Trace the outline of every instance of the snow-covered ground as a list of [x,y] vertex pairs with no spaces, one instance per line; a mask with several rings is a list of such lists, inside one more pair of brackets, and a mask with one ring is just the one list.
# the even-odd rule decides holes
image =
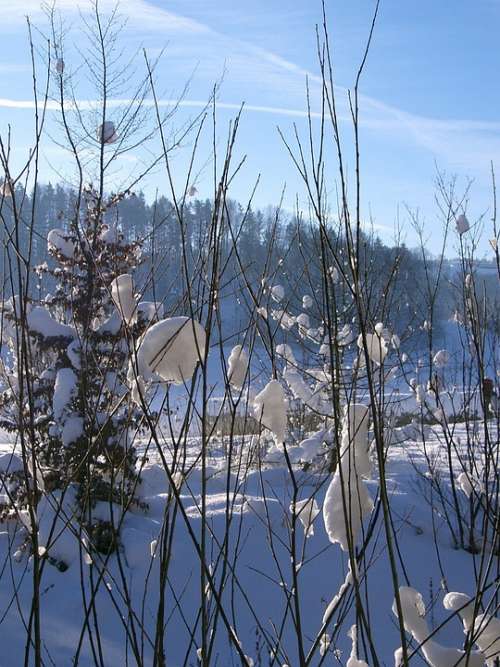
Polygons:
[[[283,460],[251,467],[244,473],[226,469],[224,439],[214,439],[208,458],[206,503],[207,555],[216,582],[220,581],[224,561],[219,556],[229,520],[228,558],[229,574],[223,598],[229,618],[245,653],[259,665],[298,665],[296,635],[284,593],[293,587],[289,549],[290,504],[293,496],[292,478]],[[421,592],[427,604],[429,626],[434,629],[448,614],[441,603],[446,590],[474,593],[474,556],[454,547],[442,516],[430,510],[426,463],[431,459],[445,479],[447,466],[441,439],[428,432],[425,446],[401,432],[389,452],[387,472],[392,517],[398,536],[400,585],[410,585]],[[159,558],[152,556],[162,523],[169,485],[153,448],[142,474],[141,495],[149,510],[128,511],[121,530],[121,563],[111,555],[95,600],[105,666],[136,664],[127,644],[124,623],[138,627],[140,621],[153,637],[159,596]],[[201,529],[201,479],[199,438],[187,440],[186,460],[188,472],[179,491],[184,512],[176,512],[171,563],[166,587],[165,646],[168,666],[196,665],[198,644],[190,643],[191,631],[200,627],[200,565],[192,537],[199,537]],[[46,665],[71,666],[83,629],[82,580],[88,595],[88,576],[91,565],[80,555],[75,537],[65,531],[49,552],[73,561],[65,573],[48,564],[44,569],[41,590],[43,656]],[[326,607],[344,582],[349,567],[346,553],[329,541],[320,512],[306,540],[302,529],[297,539],[301,565],[296,577],[301,609],[302,633],[307,651],[319,632]],[[0,525],[0,666],[23,664],[32,588],[30,561],[25,556],[9,561],[7,551],[15,552],[20,533],[17,522]],[[379,517],[367,553],[368,577],[362,580],[362,595],[369,604],[373,640],[382,664],[394,665],[393,653],[401,644],[396,618],[391,611],[394,595],[382,524]],[[354,620],[353,593],[350,589],[341,608],[346,614],[341,635],[332,642],[323,664],[346,664],[352,643],[345,634]],[[299,499],[314,497],[321,509],[330,478],[329,474],[294,467]],[[239,659],[229,647],[227,630],[219,619],[214,652],[219,665],[240,665]],[[464,640],[460,621],[454,619],[436,637],[443,644],[460,648]],[[95,664],[85,635],[78,664],[85,667]],[[127,618],[122,594],[127,587],[137,617]],[[365,482],[372,498],[377,499],[378,475],[374,465],[372,479]],[[249,441],[240,442],[241,470],[245,469]],[[144,664],[153,664],[147,638],[143,640]],[[11,452],[15,444],[3,437],[2,454]],[[270,647],[276,647],[280,636],[277,662],[270,662]],[[464,426],[456,426],[455,438],[466,437]],[[95,512],[109,515],[109,507],[99,507]],[[321,664],[319,651],[310,664]],[[419,656],[411,660],[419,665]]]

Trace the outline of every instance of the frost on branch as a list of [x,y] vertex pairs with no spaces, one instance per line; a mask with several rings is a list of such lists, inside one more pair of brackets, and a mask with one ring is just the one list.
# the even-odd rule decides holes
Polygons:
[[340,460],[326,493],[323,508],[323,513],[325,528],[331,543],[339,543],[344,551],[348,551],[350,540],[354,545],[364,518],[372,512],[373,502],[368,492],[363,478],[369,477],[371,468],[368,451],[368,407],[360,404],[352,404],[345,409],[341,443]]

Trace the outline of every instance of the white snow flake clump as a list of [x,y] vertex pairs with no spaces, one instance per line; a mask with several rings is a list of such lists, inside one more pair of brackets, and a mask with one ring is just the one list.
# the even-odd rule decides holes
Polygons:
[[279,284],[275,284],[271,289],[271,295],[273,299],[277,302],[281,301],[284,297],[285,293],[284,287]]
[[368,406],[360,404],[353,404],[345,409],[340,456],[340,461],[327,490],[323,507],[323,514],[326,531],[331,543],[339,543],[343,550],[347,551],[349,547],[349,539],[354,545],[364,517],[370,514],[373,508],[373,502],[367,490],[363,478],[370,475],[370,463],[368,451]]
[[51,253],[55,253],[63,256],[64,258],[69,259],[73,258],[75,249],[74,243],[69,239],[67,233],[60,229],[52,229],[47,236],[48,251]]
[[228,361],[228,382],[234,387],[238,389],[243,386],[247,372],[249,361],[248,355],[242,347],[241,345],[236,345],[231,351]]
[[41,306],[36,306],[29,311],[27,317],[28,329],[32,332],[40,335],[45,338],[57,337],[70,338],[75,338],[75,331],[71,326],[63,324],[52,318],[48,311]]
[[66,367],[59,370],[56,377],[53,396],[53,414],[55,421],[61,422],[65,413],[71,412],[70,403],[76,394],[77,388],[77,376],[71,368]]
[[134,296],[132,275],[128,274],[124,274],[116,277],[111,284],[111,294],[113,301],[125,323],[129,325],[133,324],[137,319],[137,304]]
[[478,614],[474,621],[474,600],[464,593],[456,592],[449,592],[443,600],[443,606],[448,610],[458,613],[463,622],[464,633],[472,635],[476,644],[486,657],[486,665],[489,667],[494,667],[496,663],[496,659],[500,657],[500,619],[487,613],[482,614]]
[[354,623],[351,627],[348,634],[352,641],[352,646],[350,656],[346,664],[346,667],[369,667],[367,663],[363,660],[358,659],[357,646],[357,627]]
[[290,503],[290,512],[295,514],[301,522],[304,529],[304,534],[306,538],[308,538],[314,535],[314,521],[320,512],[319,508],[315,499],[313,498],[310,498],[303,500]]
[[151,327],[142,338],[137,354],[137,365],[138,375],[147,382],[157,376],[164,382],[178,384],[183,384],[191,378],[198,363],[203,360],[205,354],[206,340],[205,331],[199,322],[184,316],[179,316],[162,320]]
[[313,300],[311,296],[309,295],[304,295],[302,298],[302,306],[304,309],[308,309],[312,307],[313,303]]
[[[371,361],[380,365],[384,360],[387,353],[387,345],[385,339],[377,332],[372,334],[368,333],[366,334],[366,343],[368,355]],[[357,341],[358,347],[362,352],[364,349],[363,338],[361,334],[360,334]]]
[[[425,605],[421,594],[411,587],[401,586],[399,591],[404,627],[407,632],[411,634],[417,643],[421,645],[422,653],[431,667],[466,667],[482,667],[485,663],[485,655],[477,651],[471,651],[467,654],[462,649],[445,647],[429,637],[430,632],[425,617]],[[397,617],[397,607],[395,601],[393,607],[393,612]]]
[[283,389],[280,383],[276,380],[271,380],[259,394],[254,398],[254,417],[264,426],[273,432],[277,443],[281,444],[284,442],[287,422],[287,403]]

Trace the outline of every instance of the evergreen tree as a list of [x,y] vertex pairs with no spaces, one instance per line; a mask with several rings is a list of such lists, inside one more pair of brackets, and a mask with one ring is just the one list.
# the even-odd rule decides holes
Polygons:
[[[4,337],[11,352],[6,384],[0,396],[2,426],[16,432],[27,428],[27,420],[32,433],[31,445],[38,470],[30,470],[41,491],[66,493],[71,489],[75,499],[74,514],[89,536],[90,543],[101,552],[107,553],[115,547],[117,538],[111,520],[102,520],[102,512],[94,515],[97,504],[103,501],[119,513],[136,501],[134,494],[137,483],[136,454],[132,441],[141,427],[141,413],[130,400],[126,378],[131,346],[145,330],[154,316],[149,308],[149,321],[141,316],[145,308],[125,316],[111,288],[118,277],[132,272],[141,261],[141,242],[134,240],[127,241],[117,227],[104,222],[125,195],[114,196],[103,204],[95,192],[89,189],[84,192],[84,215],[75,217],[65,229],[52,229],[48,235],[48,251],[53,261],[39,265],[35,269],[40,277],[51,276],[55,283],[53,292],[28,304],[25,323],[22,322],[18,299],[11,299],[4,309]],[[33,369],[22,392],[29,398],[21,405],[17,380],[17,342],[24,326],[27,331]],[[18,506],[22,506],[24,490],[19,473],[12,487]]]

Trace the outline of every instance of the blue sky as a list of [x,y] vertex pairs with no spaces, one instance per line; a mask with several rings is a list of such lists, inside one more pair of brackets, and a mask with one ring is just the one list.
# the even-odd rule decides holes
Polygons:
[[[464,184],[467,177],[474,179],[467,210],[471,221],[491,215],[490,161],[500,165],[500,131],[498,74],[500,62],[500,3],[496,0],[421,0],[417,2],[382,0],[372,46],[361,87],[363,213],[387,240],[391,236],[398,216],[410,245],[414,243],[404,206],[417,207],[428,222],[431,246],[437,247],[438,236],[434,202],[436,164]],[[219,93],[218,132],[221,147],[227,134],[227,125],[241,101],[246,103],[237,146],[237,157],[248,156],[232,190],[233,196],[245,202],[259,173],[260,183],[255,198],[256,205],[276,204],[286,183],[285,206],[292,207],[296,196],[301,206],[307,207],[306,195],[277,132],[277,125],[291,139],[294,121],[300,133],[305,133],[305,78],[309,75],[313,109],[318,109],[318,70],[315,48],[315,24],[322,19],[320,0],[255,0],[251,3],[225,0],[121,0],[120,11],[129,20],[122,36],[128,53],[143,45],[152,56],[167,47],[157,72],[159,96],[171,100],[180,94],[187,79],[191,79],[183,107],[174,122],[177,127],[198,111],[197,104],[206,100],[215,81],[225,72]],[[12,128],[17,161],[29,150],[33,111],[25,107],[31,98],[31,77],[24,16],[27,12],[36,26],[47,28],[38,0],[0,0],[2,48],[0,58],[0,130],[4,136],[9,123]],[[368,32],[374,3],[369,0],[340,0],[326,2],[331,36],[348,166],[353,167],[345,89],[352,86]],[[45,142],[41,171],[43,180],[58,180],[57,171],[65,171],[67,158],[61,150]],[[210,196],[212,189],[209,165],[210,135],[208,131],[199,151],[197,163],[197,186],[201,196]],[[68,42],[78,39],[78,7],[85,9],[87,1],[59,0],[58,6],[69,27]],[[158,170],[144,186],[150,197],[156,188],[167,191],[164,174]],[[174,161],[176,174],[184,173],[189,147],[189,141]],[[329,192],[335,197],[336,176],[333,152],[329,152]],[[124,159],[123,169],[139,168],[144,156],[130,155]],[[75,68],[78,55],[69,45],[67,52],[67,69]],[[80,98],[93,97],[85,82],[81,81]],[[100,0],[104,14],[113,4],[111,0]],[[48,123],[50,134],[57,134],[57,127]]]

